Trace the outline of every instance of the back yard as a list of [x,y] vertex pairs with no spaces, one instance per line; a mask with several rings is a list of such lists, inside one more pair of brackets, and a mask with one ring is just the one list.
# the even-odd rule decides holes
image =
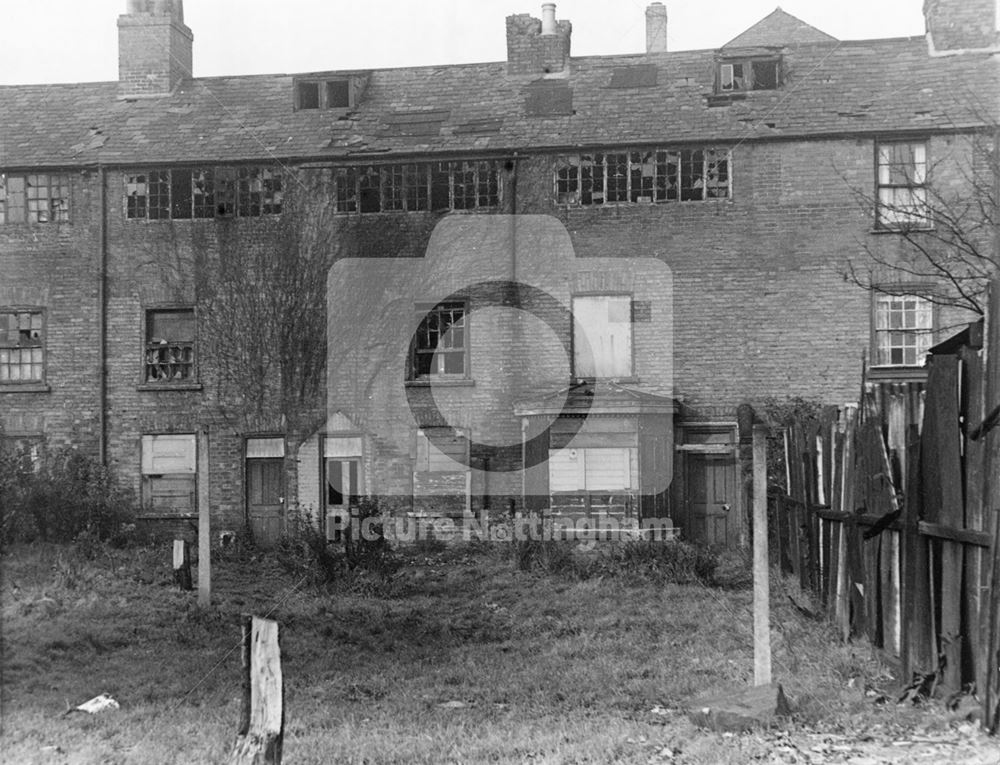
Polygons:
[[[240,721],[240,623],[242,614],[269,615],[280,623],[286,711],[284,763],[496,763],[997,762],[997,749],[969,723],[937,702],[919,707],[895,705],[893,680],[863,645],[839,646],[823,621],[811,619],[791,603],[782,581],[772,583],[775,678],[784,684],[797,712],[777,729],[736,735],[700,731],[688,721],[681,706],[694,695],[751,683],[751,592],[740,562],[729,562],[708,582],[671,583],[653,554],[606,560],[599,551],[582,564],[569,562],[561,552],[523,571],[508,545],[456,549],[414,548],[383,576],[355,574],[321,588],[304,580],[274,555],[233,554],[216,562],[212,608],[200,611],[193,595],[173,588],[168,546],[119,550],[34,545],[6,549],[2,563],[3,761],[13,763],[223,763]],[[104,691],[114,696],[122,708],[96,715],[64,711]]]

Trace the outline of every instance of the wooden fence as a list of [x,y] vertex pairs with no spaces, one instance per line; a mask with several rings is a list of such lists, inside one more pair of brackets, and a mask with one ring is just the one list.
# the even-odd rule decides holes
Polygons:
[[822,605],[845,639],[865,637],[899,665],[907,680],[917,672],[949,693],[975,687],[984,705],[984,724],[995,732],[998,724],[998,621],[1000,601],[989,587],[993,569],[1000,566],[995,543],[1000,454],[993,425],[1000,417],[997,358],[984,362],[981,322],[935,348],[929,358],[926,382],[866,382],[859,405],[825,409],[817,420],[795,423],[785,431],[786,486],[769,494],[772,556]]

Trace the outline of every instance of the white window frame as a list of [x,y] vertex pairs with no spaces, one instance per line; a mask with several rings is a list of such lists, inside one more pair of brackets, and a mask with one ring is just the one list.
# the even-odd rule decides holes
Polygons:
[[933,344],[934,322],[934,304],[926,297],[912,294],[904,295],[876,294],[874,310],[874,366],[893,367],[919,367],[924,365],[926,353]]
[[[930,228],[932,223],[929,213],[927,195],[928,163],[928,145],[926,141],[883,141],[876,143],[876,224],[879,229],[889,230]],[[908,146],[913,158],[912,163],[904,168],[900,162],[894,160],[894,149]],[[903,177],[898,177],[901,169]]]

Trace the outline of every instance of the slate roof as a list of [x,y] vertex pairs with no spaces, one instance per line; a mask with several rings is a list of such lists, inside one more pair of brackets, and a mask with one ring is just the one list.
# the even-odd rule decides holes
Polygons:
[[722,48],[782,46],[792,41],[798,43],[827,42],[836,42],[835,38],[808,24],[778,7],[770,14],[725,44]]
[[557,94],[559,108],[538,110],[539,76],[508,76],[505,62],[373,70],[355,111],[294,110],[292,74],[194,78],[166,97],[119,101],[116,82],[0,87],[0,168],[91,165],[99,161],[110,165],[311,159],[346,161],[350,157],[411,156],[435,153],[469,154],[628,144],[727,143],[786,137],[883,132],[948,130],[982,123],[977,96],[995,89],[998,60],[986,54],[929,58],[924,38],[796,42],[782,49],[785,82],[779,90],[746,92],[745,97],[711,106],[717,50],[572,58],[568,74],[547,77],[542,92]]

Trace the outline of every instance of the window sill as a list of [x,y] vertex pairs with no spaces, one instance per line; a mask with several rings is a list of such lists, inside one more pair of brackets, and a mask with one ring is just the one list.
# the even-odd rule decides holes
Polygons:
[[927,376],[927,370],[926,366],[877,365],[871,365],[868,370],[867,376],[867,380],[872,382],[889,381],[916,380],[925,380]]
[[896,235],[912,233],[927,233],[935,231],[935,227],[930,226],[924,227],[875,227],[869,230],[869,233],[873,235],[889,235],[894,234]]
[[405,387],[473,387],[476,382],[472,379],[451,379],[443,378],[441,379],[432,379],[410,380],[405,382]]
[[186,382],[184,383],[140,383],[137,387],[137,391],[202,391],[203,385],[199,382]]
[[51,392],[51,387],[45,383],[6,383],[0,383],[0,393],[46,393]]

